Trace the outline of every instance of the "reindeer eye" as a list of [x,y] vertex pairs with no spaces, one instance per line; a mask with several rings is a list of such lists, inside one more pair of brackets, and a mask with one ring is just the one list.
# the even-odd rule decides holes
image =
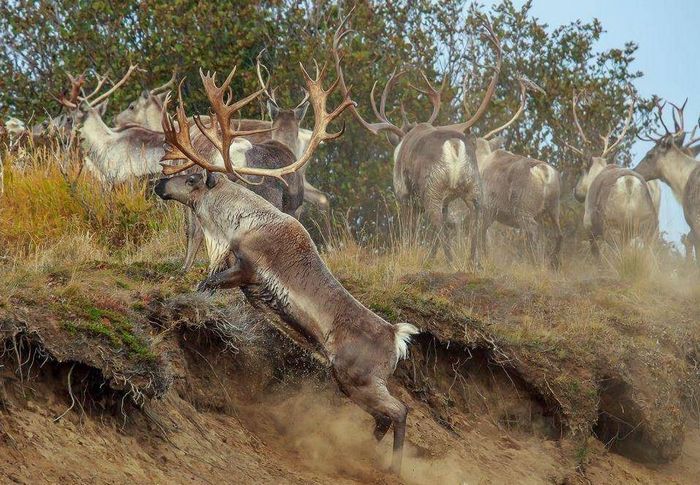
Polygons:
[[129,110],[133,110],[135,107],[133,103],[131,103],[128,108]]
[[191,186],[195,185],[197,179],[196,175],[193,175],[188,178],[186,183]]

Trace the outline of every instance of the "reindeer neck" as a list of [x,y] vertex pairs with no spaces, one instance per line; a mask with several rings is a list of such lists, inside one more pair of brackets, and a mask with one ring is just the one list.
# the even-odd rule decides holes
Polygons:
[[674,148],[662,159],[659,162],[659,166],[662,180],[668,184],[672,189],[677,199],[682,200],[684,195],[686,185],[691,173],[698,165],[698,161],[683,153],[679,150]]
[[152,108],[149,109],[146,114],[146,118],[144,126],[151,130],[158,131],[162,131],[161,116],[161,110],[157,107],[155,103],[152,103]]
[[108,138],[114,136],[114,132],[107,126],[99,116],[92,114],[88,114],[81,129],[81,133],[86,142],[92,145],[93,144],[99,143]]

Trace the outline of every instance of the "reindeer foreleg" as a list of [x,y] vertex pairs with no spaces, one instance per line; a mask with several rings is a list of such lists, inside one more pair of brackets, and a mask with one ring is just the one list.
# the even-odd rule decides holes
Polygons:
[[217,289],[226,289],[239,287],[249,282],[248,279],[248,272],[244,271],[241,259],[236,257],[235,260],[230,267],[220,272],[211,275],[199,284],[197,290],[200,291],[205,291]]

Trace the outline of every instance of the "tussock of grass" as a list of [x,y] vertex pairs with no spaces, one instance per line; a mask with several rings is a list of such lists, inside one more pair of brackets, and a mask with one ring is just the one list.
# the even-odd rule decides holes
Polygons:
[[77,159],[64,160],[63,153],[44,149],[39,151],[28,161],[18,159],[17,154],[8,154],[5,163],[5,193],[0,202],[0,236],[6,255],[27,255],[52,246],[66,237],[82,233],[89,234],[107,250],[112,251],[128,247],[138,247],[162,230],[179,226],[181,222],[181,209],[171,205],[167,206],[148,195],[146,181],[123,184],[109,190],[80,168]]

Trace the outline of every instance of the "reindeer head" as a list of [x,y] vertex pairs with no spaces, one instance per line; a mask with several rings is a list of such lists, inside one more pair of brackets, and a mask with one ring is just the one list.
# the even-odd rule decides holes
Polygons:
[[585,172],[579,179],[575,187],[574,192],[575,198],[580,202],[584,202],[590,186],[593,181],[597,176],[608,164],[606,158],[596,156],[591,158],[591,163],[587,172]]
[[590,100],[590,93],[583,91],[574,91],[572,99],[572,109],[573,119],[580,138],[580,147],[575,147],[565,142],[567,147],[585,159],[590,159],[590,164],[588,170],[582,174],[575,187],[574,194],[577,200],[584,202],[590,185],[596,177],[605,167],[624,139],[633,118],[636,97],[631,86],[628,86],[628,92],[631,99],[623,125],[617,138],[611,143],[612,134],[616,127],[612,125],[605,134],[596,133],[602,144],[602,148],[587,137],[579,121],[578,108],[579,103]]
[[294,108],[281,108],[278,103],[275,94],[277,89],[268,90],[267,83],[263,79],[262,69],[269,74],[269,70],[260,62],[264,50],[259,53],[257,58],[256,67],[258,78],[264,94],[267,99],[267,110],[272,122],[272,130],[271,135],[272,139],[280,142],[286,146],[294,153],[298,153],[299,128],[309,106],[309,93],[305,90],[305,95],[302,101]]
[[685,142],[687,133],[684,127],[684,111],[687,101],[680,107],[670,103],[673,111],[672,116],[674,123],[674,131],[669,130],[663,119],[663,110],[667,103],[656,102],[658,119],[665,132],[662,134],[657,131],[652,132],[651,136],[639,137],[645,141],[651,141],[655,144],[645,155],[634,169],[647,180],[654,180],[662,177],[660,164],[666,157],[675,152],[679,152],[688,156],[695,156],[698,147],[694,145],[700,141],[700,137],[695,137],[696,130],[700,124],[700,117],[697,124],[693,129],[689,137],[689,141]]
[[115,116],[114,121],[117,126],[122,126],[130,124],[135,124],[150,127],[149,121],[155,120],[159,123],[164,100],[167,93],[175,85],[176,73],[174,70],[172,76],[165,84],[151,90],[144,89],[138,98],[130,103],[127,108]]
[[206,176],[200,173],[185,175],[179,175],[168,178],[161,179],[154,187],[154,193],[164,200],[174,200],[192,208],[204,195],[208,191],[216,186],[221,180],[218,175],[210,172],[206,172]]

